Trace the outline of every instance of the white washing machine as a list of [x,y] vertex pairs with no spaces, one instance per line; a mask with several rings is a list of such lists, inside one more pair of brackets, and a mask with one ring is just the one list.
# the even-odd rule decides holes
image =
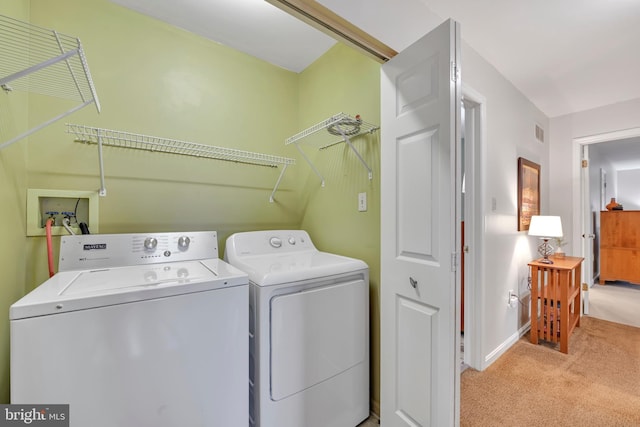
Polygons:
[[10,307],[11,357],[11,402],[15,404],[69,404],[71,427],[165,427],[188,426],[217,427],[244,426],[248,424],[247,382],[248,378],[248,276],[218,258],[217,232],[187,232],[138,234],[65,236],[61,238],[59,272]]
[[250,425],[257,427],[354,427],[369,416],[369,273],[367,265],[363,261],[318,251],[305,231],[259,231],[234,234],[226,240],[225,260],[249,274],[250,285],[249,323],[250,343]]

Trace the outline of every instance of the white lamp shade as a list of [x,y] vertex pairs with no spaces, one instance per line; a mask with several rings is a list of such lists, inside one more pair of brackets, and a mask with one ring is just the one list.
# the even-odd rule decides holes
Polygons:
[[528,234],[532,236],[546,237],[547,238],[562,237],[563,234],[560,216],[532,216],[529,228]]

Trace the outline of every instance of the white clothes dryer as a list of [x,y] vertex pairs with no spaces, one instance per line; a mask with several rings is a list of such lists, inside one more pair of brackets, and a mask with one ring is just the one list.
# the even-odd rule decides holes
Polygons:
[[247,382],[248,378],[248,278],[246,274],[218,258],[217,232],[90,235],[66,236],[61,238],[59,272],[10,307],[11,359],[11,402],[15,404],[69,404],[71,427],[191,426],[214,427],[246,426],[248,422]]
[[354,427],[369,416],[369,267],[361,260],[318,251],[305,231],[296,230],[239,232],[226,240],[225,260],[249,275],[250,396],[249,403],[250,425],[254,427]]

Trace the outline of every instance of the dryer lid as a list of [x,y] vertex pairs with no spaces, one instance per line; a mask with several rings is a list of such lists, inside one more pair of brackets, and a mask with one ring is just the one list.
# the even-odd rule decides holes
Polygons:
[[359,271],[369,267],[363,261],[317,250],[306,231],[302,230],[265,230],[237,233],[232,235],[226,240],[225,260],[248,274],[251,281],[260,286],[266,286],[290,283]]

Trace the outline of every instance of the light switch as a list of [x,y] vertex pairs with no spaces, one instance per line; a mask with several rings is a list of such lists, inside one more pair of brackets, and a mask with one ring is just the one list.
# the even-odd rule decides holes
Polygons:
[[358,211],[363,212],[367,211],[367,192],[363,192],[358,194]]

